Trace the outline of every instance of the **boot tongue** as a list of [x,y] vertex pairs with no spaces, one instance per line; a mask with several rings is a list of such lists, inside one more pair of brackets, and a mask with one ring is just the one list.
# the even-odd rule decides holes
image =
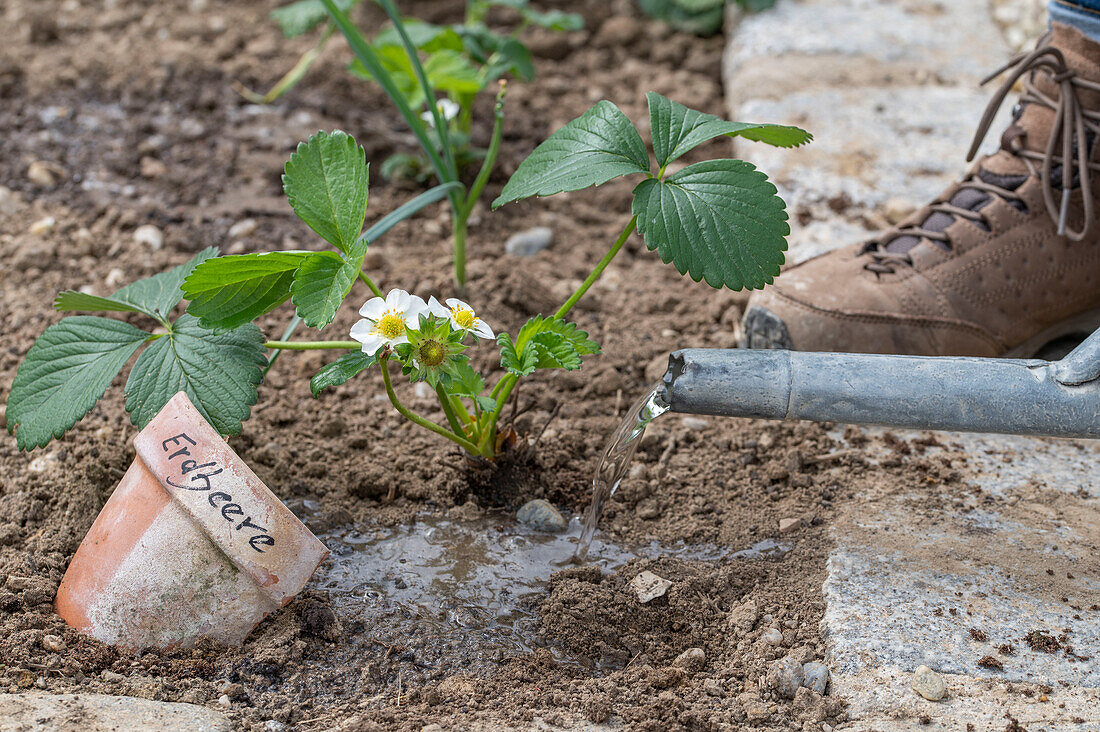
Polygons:
[[[979,210],[992,199],[990,194],[973,188],[963,187],[952,196],[948,203],[956,207],[973,211]],[[980,169],[977,176],[981,181],[1013,191],[1026,180],[1027,175],[1000,175]],[[919,226],[923,230],[942,233],[958,218],[951,214],[937,211],[932,213],[921,222]],[[885,251],[894,254],[906,254],[921,242],[921,236],[906,234],[893,239],[885,246]],[[951,250],[946,242],[932,240],[935,245],[946,251]],[[973,221],[976,226],[988,231],[987,227],[979,221]]]

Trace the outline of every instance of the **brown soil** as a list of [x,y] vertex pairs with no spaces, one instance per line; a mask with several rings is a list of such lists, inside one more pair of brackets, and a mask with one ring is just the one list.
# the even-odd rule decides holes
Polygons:
[[[334,612],[324,592],[312,590],[256,629],[242,648],[205,647],[171,653],[124,653],[77,636],[52,612],[51,601],[71,555],[134,454],[118,381],[103,401],[70,435],[33,454],[20,454],[9,437],[0,441],[0,688],[117,693],[215,706],[223,692],[235,697],[228,713],[242,729],[260,729],[271,718],[303,729],[461,727],[618,721],[630,729],[803,728],[803,723],[843,720],[843,703],[832,696],[782,700],[760,682],[770,661],[788,653],[819,660],[825,650],[819,632],[828,527],[839,506],[864,489],[896,485],[916,461],[933,474],[947,472],[894,439],[895,457],[873,466],[848,444],[837,443],[821,426],[666,418],[654,426],[602,525],[617,540],[708,543],[737,550],[777,534],[780,518],[802,518],[802,529],[783,537],[793,550],[774,559],[638,560],[612,574],[576,567],[555,574],[538,606],[539,630],[552,648],[493,661],[474,674],[445,657],[430,665],[418,662],[416,650],[372,641],[372,627]],[[320,128],[353,131],[375,165],[409,140],[377,88],[344,75],[346,49],[335,42],[305,83],[271,108],[249,107],[230,88],[234,79],[264,89],[311,41],[284,42],[265,15],[274,2],[88,3],[11,0],[0,6],[6,38],[0,50],[0,183],[16,193],[0,211],[0,395],[5,393],[34,337],[60,317],[49,304],[59,290],[90,284],[99,293],[174,265],[211,243],[231,252],[316,246],[316,240],[284,205],[278,175],[294,144]],[[329,356],[285,354],[269,375],[236,449],[281,498],[318,501],[312,527],[405,522],[420,514],[519,504],[541,496],[570,511],[582,510],[601,445],[626,407],[660,375],[665,354],[681,346],[731,347],[744,296],[684,281],[634,238],[576,312],[576,319],[605,349],[579,372],[539,374],[522,387],[517,430],[537,433],[560,407],[530,459],[489,474],[473,472],[453,449],[400,419],[382,400],[376,373],[313,400],[305,382]],[[488,200],[535,143],[602,97],[614,100],[644,128],[644,92],[655,89],[693,107],[723,114],[719,76],[721,40],[673,35],[637,15],[632,3],[572,0],[561,4],[585,14],[588,30],[560,37],[532,34],[540,78],[510,91],[503,156]],[[629,215],[629,182],[480,213],[471,227],[470,298],[512,333],[532,314],[556,307],[604,252]],[[396,228],[377,249],[377,281],[425,295],[450,296],[446,211],[440,207]],[[537,224],[555,229],[554,247],[527,261],[503,255],[506,236]],[[643,568],[674,581],[667,597],[640,607],[626,583]],[[369,217],[381,216],[416,191],[374,176]],[[456,2],[404,2],[406,11],[437,21],[456,20]],[[154,253],[132,240],[133,229],[146,222],[164,228],[165,248]],[[58,182],[45,188],[27,178],[33,160],[53,165]],[[705,651],[703,667],[674,668],[672,659],[691,646]],[[592,668],[556,662],[553,647],[601,661]],[[225,232],[243,218],[255,218],[259,228],[236,243]],[[340,338],[357,316],[347,306],[325,335]],[[274,338],[290,313],[283,308],[260,324]],[[42,646],[43,635],[61,634],[69,649],[59,654]],[[732,608],[758,608],[740,627],[727,621]],[[57,223],[45,234],[30,234],[30,224],[51,215]],[[431,402],[405,389],[406,402],[430,414]],[[772,626],[783,632],[777,647],[761,639]],[[851,452],[837,461],[814,459],[843,447]],[[372,8],[361,7],[360,21],[379,22]],[[728,152],[719,142],[699,154]],[[485,348],[479,366],[493,369]]]

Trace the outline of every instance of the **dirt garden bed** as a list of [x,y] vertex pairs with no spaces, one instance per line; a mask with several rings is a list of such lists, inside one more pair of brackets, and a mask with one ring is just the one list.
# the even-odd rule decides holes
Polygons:
[[[829,527],[839,508],[862,494],[922,483],[960,489],[957,455],[922,456],[922,446],[892,440],[890,460],[867,461],[857,431],[843,443],[824,427],[667,417],[650,429],[635,467],[603,519],[604,532],[618,544],[704,545],[729,552],[718,560],[676,556],[632,560],[609,574],[592,567],[565,568],[528,604],[539,642],[529,651],[482,654],[443,651],[429,630],[404,639],[334,603],[324,588],[330,559],[305,594],[256,629],[242,647],[124,653],[77,636],[52,611],[51,600],[73,552],[133,456],[131,427],[117,385],[71,435],[31,454],[18,453],[11,438],[0,439],[0,689],[103,692],[222,708],[242,729],[263,729],[270,719],[301,729],[529,726],[537,717],[554,726],[609,721],[634,729],[814,728],[844,720],[843,700],[804,695],[797,706],[760,683],[771,661],[792,652],[808,661],[824,658],[819,626]],[[83,3],[12,0],[4,6],[5,43],[0,53],[0,186],[0,253],[0,393],[5,394],[33,338],[59,317],[48,305],[59,290],[89,284],[100,294],[178,263],[211,243],[233,253],[300,246],[311,238],[281,196],[279,174],[295,144],[318,129],[342,128],[356,134],[374,165],[409,141],[377,88],[344,75],[344,44],[334,44],[306,82],[271,108],[249,106],[230,88],[234,79],[262,89],[309,43],[284,43],[266,16],[275,2]],[[507,520],[524,501],[540,496],[573,514],[584,509],[600,448],[628,405],[659,377],[668,351],[687,346],[732,347],[744,297],[682,280],[634,238],[576,311],[576,319],[605,349],[582,370],[532,378],[519,394],[518,431],[543,434],[533,456],[488,473],[470,468],[455,450],[401,420],[386,403],[376,374],[366,375],[314,400],[305,382],[331,355],[285,353],[269,374],[243,435],[230,442],[268,485],[326,536],[423,520]],[[645,121],[644,93],[654,89],[694,108],[724,115],[719,74],[722,40],[675,35],[639,16],[631,2],[562,2],[585,16],[588,30],[560,36],[531,35],[540,77],[511,91],[500,171],[489,186],[492,195],[539,140],[601,98],[613,99],[639,124]],[[470,226],[470,297],[509,330],[566,298],[619,231],[629,210],[630,183],[479,212]],[[447,214],[438,207],[401,225],[372,254],[379,284],[449,297]],[[553,228],[554,246],[531,259],[504,255],[504,239],[533,225]],[[641,607],[626,583],[645,568],[674,582],[667,597]],[[416,192],[373,175],[368,222]],[[731,555],[777,534],[784,518],[800,518],[801,528],[780,538],[790,550],[757,557]],[[434,21],[455,21],[457,2],[404,2],[405,11]],[[145,223],[164,231],[163,247],[154,250],[132,236]],[[344,337],[356,314],[346,308],[323,337]],[[276,338],[290,314],[284,307],[260,322]],[[702,668],[671,663],[692,646],[705,652]],[[754,606],[752,623],[730,623],[730,609]],[[430,401],[409,389],[406,403],[430,411]],[[47,649],[44,635],[61,635],[67,650]],[[27,175],[37,161],[54,180]],[[381,20],[363,8],[365,27]]]

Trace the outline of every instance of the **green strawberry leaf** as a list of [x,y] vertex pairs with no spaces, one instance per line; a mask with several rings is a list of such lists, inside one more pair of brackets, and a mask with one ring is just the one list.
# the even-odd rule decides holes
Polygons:
[[715,116],[690,109],[655,92],[648,92],[647,97],[649,108],[653,148],[658,165],[663,167],[704,142],[720,136],[738,136],[780,147],[795,147],[810,142],[813,136],[797,127],[767,124],[753,124],[727,121]]
[[540,11],[530,8],[523,8],[521,12],[524,20],[536,26],[559,32],[575,31],[584,29],[584,18],[578,14],[557,10]]
[[353,351],[343,355],[339,358],[321,368],[310,380],[310,386],[312,393],[315,398],[326,388],[343,384],[362,371],[374,365],[377,361],[377,357],[358,351]]
[[702,279],[715,289],[724,286],[734,290],[760,288],[772,282],[783,262],[789,228],[784,203],[764,174],[747,162],[735,160],[712,160],[689,166],[664,180],[646,179],[635,188],[632,209],[647,247],[658,252],[663,261],[673,264],[681,274],[688,273],[696,281]]
[[586,332],[578,329],[575,323],[568,322],[556,317],[535,316],[525,323],[518,333],[514,343],[506,332],[497,337],[502,350],[502,366],[518,376],[525,376],[537,369],[560,368],[575,370],[581,366],[581,356],[600,352],[599,345],[588,338]]
[[357,278],[365,255],[367,243],[363,240],[353,255],[346,259],[332,252],[320,252],[309,255],[303,262],[295,274],[291,286],[291,298],[301,318],[308,326],[322,329],[333,320],[339,307]]
[[480,72],[458,51],[450,49],[443,49],[430,54],[424,62],[424,71],[433,89],[455,96],[476,94],[484,87]]
[[53,438],[59,438],[89,412],[127,361],[151,335],[122,321],[92,316],[72,316],[48,327],[30,348],[13,381],[6,408],[6,419],[9,432],[15,432],[18,447],[21,451],[44,446]]
[[224,256],[203,262],[188,276],[183,285],[183,294],[191,301],[186,311],[199,319],[199,324],[204,328],[223,331],[237,328],[278,307],[290,297],[290,287],[295,272],[310,253],[306,252],[271,252],[267,253]]
[[262,334],[256,326],[247,324],[229,332],[219,333],[203,328],[193,316],[185,314],[175,321],[167,333],[153,341],[141,354],[131,371],[126,384],[126,407],[135,426],[144,427],[177,392],[184,391],[203,417],[222,435],[239,434],[242,420],[248,419],[251,405],[255,404],[263,367],[267,364]]
[[66,311],[102,311],[143,313],[163,323],[174,308],[184,297],[181,287],[188,276],[204,262],[218,255],[217,247],[208,247],[184,264],[162,273],[136,281],[118,290],[110,296],[100,297],[73,291],[66,291],[59,294],[54,303],[56,309]]
[[[292,38],[306,33],[318,25],[328,17],[323,4],[318,0],[300,0],[276,9],[269,14],[279,26],[285,37]],[[359,0],[334,0],[337,7],[345,13]]]
[[454,364],[450,373],[451,381],[446,390],[452,395],[474,399],[481,395],[485,388],[484,378],[466,361],[461,361]]
[[506,203],[533,196],[546,196],[602,184],[614,178],[637,173],[649,174],[649,157],[641,137],[625,114],[609,101],[603,100],[555,132],[543,142],[522,162],[491,207],[496,208]]
[[538,354],[535,349],[526,348],[521,351],[517,351],[516,345],[508,333],[504,332],[497,335],[497,342],[501,349],[501,366],[514,375],[522,377],[533,373],[538,364]]
[[368,167],[364,151],[352,137],[341,131],[329,133],[321,131],[300,144],[286,164],[282,179],[285,192],[296,215],[320,236],[341,251],[348,252],[362,231],[368,197]]

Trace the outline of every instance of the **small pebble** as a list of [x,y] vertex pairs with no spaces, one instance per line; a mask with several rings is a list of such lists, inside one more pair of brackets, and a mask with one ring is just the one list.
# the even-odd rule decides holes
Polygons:
[[946,685],[941,677],[927,666],[921,665],[915,670],[911,684],[914,691],[924,698],[931,701],[941,701],[946,695]]
[[31,460],[27,467],[28,471],[34,473],[42,473],[58,463],[57,456],[53,453],[45,453],[37,456]]
[[230,697],[224,694],[218,698],[217,702],[220,706],[229,708],[232,704]]
[[553,239],[553,230],[547,227],[535,227],[513,235],[505,242],[505,251],[510,255],[517,256],[530,257],[551,246]]
[[748,599],[732,609],[728,617],[728,621],[735,631],[737,635],[743,635],[752,631],[755,627],[760,614],[759,608],[756,602],[752,599]]
[[40,689],[47,689],[47,681],[45,677],[38,677],[35,682],[36,687]]
[[47,216],[32,223],[29,228],[29,233],[36,235],[42,235],[52,230],[56,224],[56,219],[51,216]]
[[825,694],[829,679],[829,669],[825,664],[818,662],[810,662],[803,665],[803,685],[821,695]]
[[701,648],[693,647],[686,650],[677,656],[671,664],[690,672],[695,672],[700,670],[705,666],[706,660],[705,651]]
[[787,518],[779,520],[779,531],[783,534],[792,533],[800,529],[802,525],[801,519],[797,518]]
[[164,237],[163,233],[157,226],[147,224],[138,227],[133,234],[133,238],[136,243],[145,245],[154,251],[158,251],[163,247]]
[[27,172],[27,178],[36,185],[45,188],[51,188],[57,184],[57,178],[54,168],[48,164],[41,161],[34,161],[29,166]]
[[637,595],[639,601],[644,604],[665,595],[673,583],[647,570],[637,575],[629,584],[629,588]]
[[21,200],[17,194],[9,188],[0,185],[0,214],[14,214],[19,208],[21,204]]
[[42,646],[48,651],[61,653],[66,650],[66,645],[64,641],[60,636],[49,634],[42,636],[41,642]]
[[776,628],[770,628],[764,632],[761,637],[765,642],[771,645],[780,645],[783,641],[783,637],[781,631]]
[[699,430],[706,428],[709,424],[709,421],[703,418],[691,416],[682,417],[681,424],[686,428],[694,431]]
[[100,675],[102,680],[108,682],[119,682],[123,681],[125,677],[121,674],[108,670],[104,670]]
[[152,179],[159,178],[167,174],[168,170],[165,163],[155,158],[148,156],[143,156],[140,161],[140,172],[143,177]]
[[107,287],[113,290],[122,286],[126,280],[126,276],[122,269],[118,268],[114,268],[109,271],[105,280]]
[[272,719],[265,722],[264,727],[265,732],[285,732],[289,729],[287,725],[280,721]]
[[893,197],[884,202],[882,212],[884,217],[892,224],[897,224],[914,212],[917,209],[913,203],[903,198]]
[[768,685],[781,696],[788,699],[793,699],[803,684],[803,666],[793,656],[786,656],[770,664],[767,676]]
[[519,522],[537,530],[555,533],[559,533],[566,530],[567,522],[563,516],[554,506],[544,499],[534,499],[524,504],[519,510],[516,517]]
[[247,218],[235,223],[228,231],[229,238],[234,239],[243,238],[249,236],[257,230],[258,224],[255,219]]

